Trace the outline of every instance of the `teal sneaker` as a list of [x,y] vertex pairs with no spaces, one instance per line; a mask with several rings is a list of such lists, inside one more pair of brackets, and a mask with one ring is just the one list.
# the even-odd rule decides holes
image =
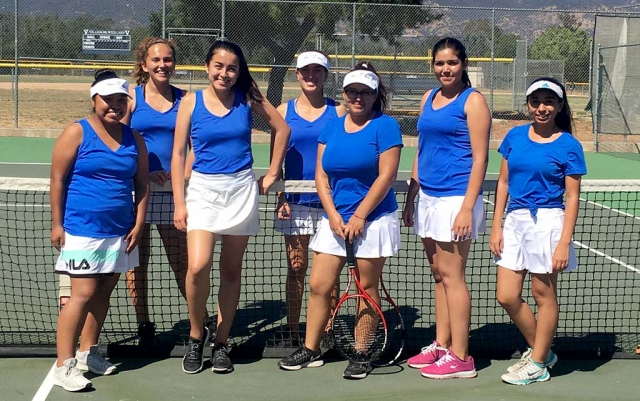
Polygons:
[[526,364],[519,369],[501,376],[502,381],[509,384],[516,385],[526,385],[537,382],[542,382],[550,380],[550,375],[546,367],[543,365],[538,364],[529,358]]
[[[518,362],[508,367],[507,370],[510,373],[516,371],[520,369],[527,364],[530,357],[532,353],[532,348],[528,348],[522,355]],[[550,368],[554,366],[557,363],[558,359],[557,355],[550,349],[545,363],[545,367]]]

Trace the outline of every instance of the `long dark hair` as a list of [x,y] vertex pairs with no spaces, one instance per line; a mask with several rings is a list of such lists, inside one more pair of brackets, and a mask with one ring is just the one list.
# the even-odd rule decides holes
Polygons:
[[375,74],[378,78],[379,82],[377,92],[377,96],[372,108],[374,111],[378,111],[384,113],[387,107],[387,89],[383,84],[380,76],[375,69],[371,63],[366,61],[362,61],[355,65],[355,67],[350,71],[363,70],[369,71]]
[[[531,82],[529,85],[530,86],[535,83],[541,81],[547,81],[557,85],[561,88],[562,92],[562,99],[558,99],[560,100],[561,107],[556,116],[554,121],[557,127],[561,129],[562,131],[567,132],[573,135],[574,130],[573,127],[573,122],[572,113],[569,104],[567,100],[567,94],[564,85],[554,78],[550,77],[542,77],[544,78],[539,78]],[[529,101],[529,97],[527,97],[527,102]]]
[[234,85],[243,95],[253,102],[262,103],[264,98],[259,89],[255,81],[252,77],[250,73],[246,59],[241,48],[236,44],[232,42],[224,40],[217,40],[212,44],[207,53],[205,60],[205,64],[208,66],[216,52],[223,50],[234,54],[238,58],[239,66],[239,71],[237,80]]
[[[467,62],[468,59],[465,46],[458,39],[450,37],[446,37],[436,42],[432,50],[432,64],[436,63],[435,62],[435,57],[438,52],[445,49],[449,49],[453,51],[461,62]],[[471,82],[467,70],[465,69],[462,74],[462,80],[466,86],[471,87]]]

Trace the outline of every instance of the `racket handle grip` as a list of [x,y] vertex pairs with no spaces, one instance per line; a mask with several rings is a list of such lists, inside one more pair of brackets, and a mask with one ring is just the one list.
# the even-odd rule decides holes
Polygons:
[[347,264],[351,266],[355,266],[355,255],[354,246],[352,242],[351,242],[347,239],[345,242],[346,250]]

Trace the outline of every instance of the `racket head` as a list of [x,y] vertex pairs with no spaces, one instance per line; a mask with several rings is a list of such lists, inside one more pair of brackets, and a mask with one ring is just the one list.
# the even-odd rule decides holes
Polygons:
[[340,300],[334,313],[332,324],[332,332],[334,343],[334,348],[346,359],[352,362],[367,363],[377,360],[384,351],[387,338],[386,324],[382,312],[376,303],[365,294],[350,294]]

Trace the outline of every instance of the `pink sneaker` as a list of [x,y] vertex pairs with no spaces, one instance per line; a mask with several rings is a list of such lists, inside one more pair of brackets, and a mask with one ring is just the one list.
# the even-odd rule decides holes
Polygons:
[[420,370],[422,376],[433,379],[467,378],[473,378],[477,376],[473,359],[470,355],[466,361],[462,361],[450,351],[447,351],[446,354],[433,364],[425,367]]
[[422,348],[421,352],[417,355],[412,357],[407,360],[408,366],[412,368],[423,368],[429,366],[433,364],[441,358],[447,353],[447,349],[443,348],[437,341],[433,341],[429,346]]

